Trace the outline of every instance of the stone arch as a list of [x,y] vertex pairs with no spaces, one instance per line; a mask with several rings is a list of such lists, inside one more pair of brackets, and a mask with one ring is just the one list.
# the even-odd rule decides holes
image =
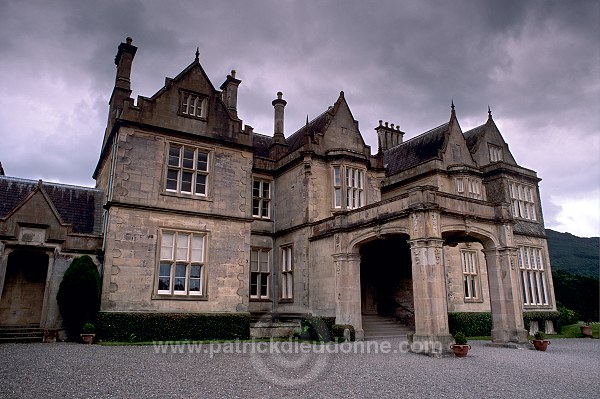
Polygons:
[[443,227],[441,233],[445,245],[461,242],[476,241],[482,244],[487,270],[489,295],[492,318],[492,342],[500,344],[512,343],[519,344],[527,343],[527,333],[524,328],[518,272],[515,265],[515,248],[508,244],[506,237],[499,237],[489,230],[475,226],[470,226],[466,229],[464,225],[448,225]]

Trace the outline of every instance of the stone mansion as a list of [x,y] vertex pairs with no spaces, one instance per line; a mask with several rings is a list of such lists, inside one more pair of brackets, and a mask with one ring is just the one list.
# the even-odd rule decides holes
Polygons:
[[[105,312],[241,312],[276,322],[302,314],[336,317],[336,323],[353,325],[359,340],[365,333],[362,320],[367,316],[393,317],[409,327],[413,341],[436,339],[450,343],[448,312],[492,312],[492,340],[497,343],[527,343],[523,312],[556,310],[536,172],[518,165],[489,112],[484,124],[463,133],[452,104],[449,118],[438,126],[405,141],[400,127],[381,122],[375,128],[378,139],[376,152],[366,145],[343,92],[321,114],[290,134],[284,127],[285,100],[280,92],[274,100],[274,134],[259,134],[241,120],[237,110],[238,78],[233,70],[218,88],[213,85],[196,57],[176,78],[166,78],[164,86],[151,97],[130,98],[130,73],[137,49],[129,38],[118,46],[115,83],[109,103],[108,122],[94,175],[96,189],[0,176],[0,324],[37,324],[44,328],[60,328],[60,319],[55,298],[64,271],[74,256],[90,253],[98,264],[103,280],[101,310]],[[36,265],[33,271],[24,270],[25,263]]]

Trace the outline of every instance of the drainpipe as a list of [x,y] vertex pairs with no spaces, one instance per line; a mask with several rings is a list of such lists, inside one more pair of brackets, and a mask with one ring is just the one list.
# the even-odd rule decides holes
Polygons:
[[[273,322],[274,319],[275,311],[276,307],[275,300],[276,302],[275,289],[275,267],[276,251],[277,249],[274,241],[273,240],[274,245],[273,254],[273,258],[272,279],[271,289],[272,293],[272,313],[271,318]],[[273,179],[273,193],[271,203],[273,204],[272,209],[272,213],[273,227],[272,229],[273,239],[275,234],[276,228],[276,216],[275,208],[276,210],[275,202],[276,204],[275,196],[276,190],[275,179]]]

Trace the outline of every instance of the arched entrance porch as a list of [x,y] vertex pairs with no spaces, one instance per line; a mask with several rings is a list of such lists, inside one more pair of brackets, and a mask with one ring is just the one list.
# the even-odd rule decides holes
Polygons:
[[42,321],[43,308],[49,261],[49,256],[45,252],[25,250],[14,250],[8,256],[1,292],[0,303],[0,325],[40,325]]
[[408,326],[414,326],[414,310],[410,248],[407,242],[409,237],[405,235],[388,235],[362,244],[359,250],[361,262],[360,267],[361,291],[361,311],[363,315],[376,315],[393,318]]

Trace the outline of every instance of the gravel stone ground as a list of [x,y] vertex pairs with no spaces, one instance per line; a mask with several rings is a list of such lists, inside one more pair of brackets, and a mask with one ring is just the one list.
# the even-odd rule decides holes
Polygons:
[[[171,398],[186,397],[209,398],[292,397],[315,398],[480,398],[525,398],[600,397],[600,339],[554,339],[546,352],[486,346],[487,341],[471,341],[472,349],[466,358],[445,357],[437,358],[405,352],[406,345],[399,341],[370,343],[368,348],[363,346],[363,353],[355,353],[350,346],[308,345],[294,347],[294,343],[247,343],[173,347],[84,345],[71,343],[41,344],[0,344],[0,398]],[[287,353],[296,350],[311,353]]]

